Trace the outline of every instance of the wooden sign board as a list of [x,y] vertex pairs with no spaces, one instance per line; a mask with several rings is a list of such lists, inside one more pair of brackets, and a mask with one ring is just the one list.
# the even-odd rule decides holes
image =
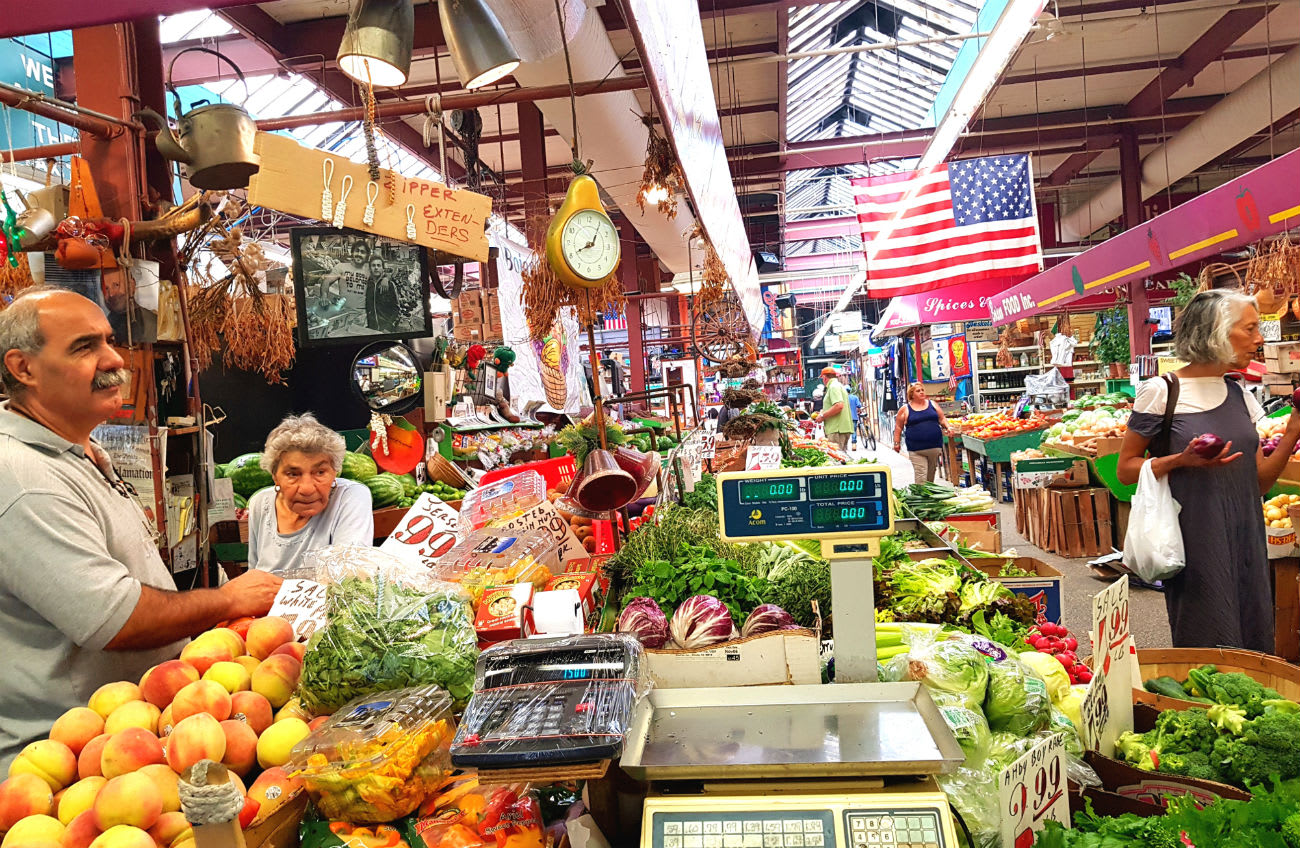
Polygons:
[[344,198],[344,177],[352,178],[342,225],[408,243],[408,210],[414,223],[414,243],[478,261],[487,261],[489,248],[486,236],[486,221],[492,210],[491,198],[466,190],[452,189],[442,183],[405,177],[383,168],[374,205],[374,224],[362,223],[367,205],[368,167],[337,155],[303,146],[288,137],[259,131],[255,148],[261,160],[260,171],[251,178],[248,193],[249,203],[316,221],[321,214],[326,160],[334,162],[330,190],[335,206]]

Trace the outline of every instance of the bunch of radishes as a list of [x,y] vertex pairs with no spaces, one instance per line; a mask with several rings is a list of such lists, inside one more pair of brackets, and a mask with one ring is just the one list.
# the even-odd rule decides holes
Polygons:
[[1048,622],[1041,622],[1034,627],[1025,639],[1026,643],[1036,651],[1054,656],[1062,665],[1068,674],[1072,684],[1088,684],[1092,678],[1092,672],[1078,657],[1076,653],[1078,645],[1077,639],[1072,636],[1066,627]]

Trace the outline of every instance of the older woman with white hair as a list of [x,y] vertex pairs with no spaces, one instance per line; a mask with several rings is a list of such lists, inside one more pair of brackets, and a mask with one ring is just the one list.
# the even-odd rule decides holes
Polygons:
[[275,486],[256,493],[249,503],[249,568],[281,573],[298,566],[303,555],[316,549],[343,544],[373,545],[374,527],[370,491],[361,483],[339,478],[345,447],[343,437],[318,422],[312,414],[288,417],[269,434],[260,464],[272,475]]
[[[1278,479],[1300,436],[1300,415],[1292,415],[1280,444],[1270,456],[1263,456],[1254,423],[1265,415],[1258,401],[1227,373],[1247,367],[1262,343],[1256,301],[1239,291],[1214,290],[1198,293],[1182,312],[1175,327],[1175,356],[1189,364],[1167,376],[1148,380],[1139,387],[1119,458],[1118,475],[1123,483],[1134,484],[1147,460],[1157,478],[1167,477],[1173,497],[1181,506],[1179,521],[1185,549],[1185,569],[1164,582],[1164,593],[1175,647],[1235,647],[1274,653],[1272,589],[1260,499]],[[1195,437],[1212,433],[1225,440],[1224,448],[1212,459],[1201,456],[1191,448]]]

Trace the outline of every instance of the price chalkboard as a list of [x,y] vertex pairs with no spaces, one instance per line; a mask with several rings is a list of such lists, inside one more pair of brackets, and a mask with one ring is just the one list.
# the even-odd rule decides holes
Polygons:
[[1045,822],[1055,821],[1065,826],[1070,827],[1069,803],[1066,791],[1066,762],[1061,734],[1053,734],[1003,770],[999,781],[1002,845],[1008,848],[1030,848],[1035,840],[1034,834],[1043,829]]

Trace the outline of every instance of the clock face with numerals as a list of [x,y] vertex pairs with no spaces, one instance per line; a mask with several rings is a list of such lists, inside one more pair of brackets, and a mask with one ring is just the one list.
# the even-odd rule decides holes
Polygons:
[[617,232],[611,220],[603,212],[592,209],[582,209],[572,215],[564,224],[561,236],[561,248],[564,259],[574,273],[586,280],[598,281],[609,277],[617,267],[620,256],[620,246]]

